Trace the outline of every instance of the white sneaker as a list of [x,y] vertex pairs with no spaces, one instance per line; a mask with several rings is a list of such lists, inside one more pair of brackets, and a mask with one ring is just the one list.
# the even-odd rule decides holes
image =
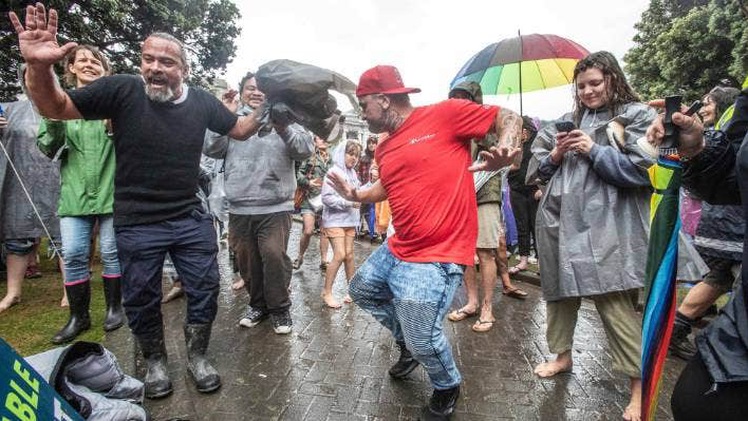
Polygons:
[[271,313],[270,317],[273,325],[274,332],[277,334],[287,334],[291,333],[292,329],[292,320],[289,312],[287,311],[281,313]]

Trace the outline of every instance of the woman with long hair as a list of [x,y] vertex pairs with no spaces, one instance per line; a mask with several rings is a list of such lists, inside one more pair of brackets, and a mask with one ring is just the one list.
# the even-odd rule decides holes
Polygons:
[[[350,281],[355,272],[353,246],[357,228],[360,224],[360,203],[348,201],[340,196],[329,183],[325,183],[322,188],[323,215],[322,220],[324,235],[328,237],[333,249],[333,257],[326,270],[325,277],[325,283],[322,298],[327,306],[334,309],[340,308],[341,304],[334,299],[332,292],[333,284],[342,263],[345,268],[346,280]],[[337,174],[345,178],[347,182],[356,187],[361,186],[355,168],[361,154],[361,145],[354,141],[347,141],[337,146],[333,153],[332,160],[333,164],[329,171]],[[350,298],[346,295],[345,302],[351,302]]]
[[656,115],[654,110],[642,103],[629,85],[613,54],[603,51],[590,54],[577,64],[574,71],[574,110],[560,118],[566,124],[550,124],[539,133],[532,146],[532,157],[526,178],[548,184],[539,204],[537,223],[537,246],[541,268],[541,284],[547,305],[546,337],[550,351],[558,355],[556,359],[537,366],[534,371],[539,377],[549,377],[572,370],[572,345],[581,297],[592,299],[603,322],[613,360],[613,369],[629,377],[631,397],[622,417],[627,420],[639,420],[641,416],[641,320],[631,299],[631,292],[643,286],[648,244],[648,202],[651,194],[650,183],[646,170],[654,162],[637,145],[636,140],[642,136]]
[[[94,227],[98,222],[104,291],[107,309],[103,328],[108,332],[122,326],[125,320],[122,304],[119,264],[113,224],[113,202],[115,159],[111,124],[102,120],[87,121],[83,120],[59,121],[44,119],[39,130],[38,146],[48,157],[57,156],[61,163],[61,190],[58,210],[63,252],[65,290],[68,296],[70,316],[65,326],[53,336],[52,342],[58,344],[68,342],[90,327],[89,306],[91,297],[90,276],[90,251]],[[76,88],[81,88],[108,74],[110,69],[106,57],[93,46],[79,45],[65,57],[65,82]]]

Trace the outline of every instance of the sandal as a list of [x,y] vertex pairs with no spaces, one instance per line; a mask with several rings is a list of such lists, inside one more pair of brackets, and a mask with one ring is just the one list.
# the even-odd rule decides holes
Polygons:
[[511,289],[504,289],[502,292],[503,295],[513,298],[520,299],[526,299],[528,295],[528,293],[521,289],[516,287],[512,287]]
[[484,333],[484,332],[488,332],[493,326],[496,321],[497,320],[486,320],[486,321],[479,319],[476,323],[472,325],[471,329],[475,332]]
[[468,318],[478,316],[478,309],[472,312],[468,312],[462,308],[461,309],[450,312],[447,317],[450,321],[455,322],[461,321]]

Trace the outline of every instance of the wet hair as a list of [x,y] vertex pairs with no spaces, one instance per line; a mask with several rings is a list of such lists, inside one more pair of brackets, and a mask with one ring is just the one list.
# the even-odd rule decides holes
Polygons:
[[534,121],[531,117],[527,116],[523,116],[522,118],[523,122],[522,128],[527,130],[532,133],[537,133],[538,129]]
[[362,145],[357,141],[354,141],[350,140],[346,142],[345,151],[346,153],[350,153],[354,151],[354,149],[358,150],[359,155],[362,149]]
[[151,38],[158,38],[175,43],[179,47],[180,59],[182,62],[185,72],[188,73],[189,69],[189,62],[187,57],[186,50],[184,43],[172,35],[164,32],[154,32],[149,35],[146,39]]
[[[610,52],[604,51],[600,51],[590,54],[578,62],[573,73],[573,78],[575,82],[580,73],[592,68],[595,68],[601,71],[605,79],[605,84],[608,100],[606,105],[610,110],[612,115],[616,115],[620,107],[628,103],[641,101],[628,83],[622,70],[616,58]],[[575,103],[574,110],[574,120],[579,126],[583,113],[586,108],[581,101],[578,94],[575,89],[574,99]]]
[[733,87],[723,87],[718,85],[705,95],[710,98],[715,105],[715,122],[720,119],[721,115],[735,102],[740,90]]
[[241,93],[247,81],[255,77],[255,74],[252,72],[250,71],[249,70],[241,80],[239,84],[239,92]]
[[355,153],[356,156],[360,156],[363,149],[362,145],[357,141],[349,140],[346,143],[345,148],[345,152],[346,154]]
[[72,87],[76,86],[77,79],[76,75],[70,72],[69,68],[75,61],[77,52],[84,50],[90,52],[96,59],[100,61],[102,67],[106,75],[110,74],[110,65],[108,60],[98,48],[91,45],[83,44],[77,46],[71,51],[68,53],[63,61],[64,65],[64,74],[63,79],[65,83]]

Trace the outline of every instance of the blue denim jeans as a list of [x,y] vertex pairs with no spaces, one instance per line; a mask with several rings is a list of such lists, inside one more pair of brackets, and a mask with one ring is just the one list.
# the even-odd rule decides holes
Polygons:
[[62,253],[64,265],[64,277],[66,285],[72,285],[87,281],[89,277],[89,261],[92,231],[97,220],[99,221],[99,246],[104,278],[119,277],[121,273],[117,253],[117,249],[113,225],[113,217],[110,213],[106,215],[69,216],[60,218],[60,229],[62,241]]
[[371,313],[374,318],[391,331],[396,341],[404,341],[416,360],[424,366],[435,389],[442,390],[460,385],[461,377],[454,360],[450,346],[443,332],[443,321],[451,305],[456,290],[462,282],[463,266],[452,263],[411,263],[400,260],[393,255],[385,241],[366,261],[359,269],[350,282],[349,293],[355,303],[362,308]]

